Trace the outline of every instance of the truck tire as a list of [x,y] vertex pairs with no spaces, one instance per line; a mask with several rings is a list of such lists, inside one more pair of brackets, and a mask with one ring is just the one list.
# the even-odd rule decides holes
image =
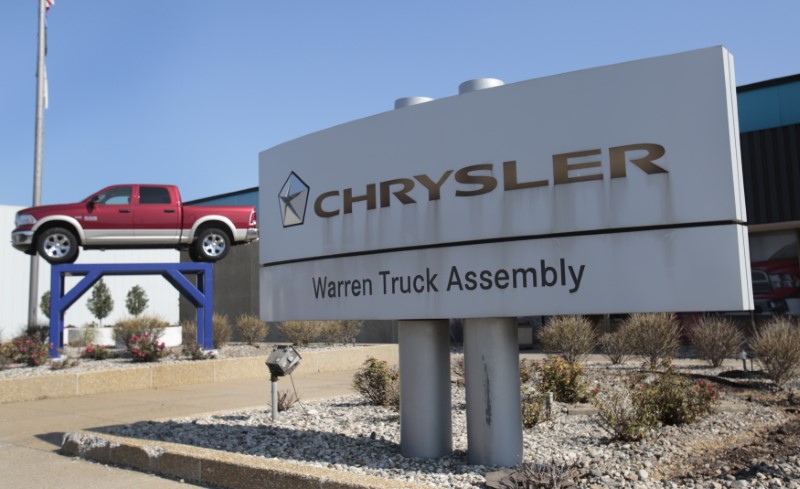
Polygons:
[[193,245],[193,250],[199,261],[210,262],[218,261],[224,258],[227,254],[230,248],[230,240],[226,232],[218,228],[205,228],[199,234]]
[[55,227],[44,230],[39,236],[37,240],[37,251],[39,255],[51,264],[57,264],[72,263],[77,259],[79,252],[79,244],[75,235],[71,230],[60,227]]

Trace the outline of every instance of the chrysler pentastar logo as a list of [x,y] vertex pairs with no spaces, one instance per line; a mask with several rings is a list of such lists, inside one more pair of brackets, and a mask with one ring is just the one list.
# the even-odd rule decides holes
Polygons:
[[303,224],[305,215],[306,205],[308,200],[309,186],[304,182],[292,171],[280,191],[279,198],[279,205],[283,227],[288,227]]

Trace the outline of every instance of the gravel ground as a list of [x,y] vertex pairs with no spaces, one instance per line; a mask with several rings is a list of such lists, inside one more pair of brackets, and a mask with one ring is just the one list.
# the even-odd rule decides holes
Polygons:
[[[123,350],[112,350],[112,358],[99,361],[78,358],[83,348],[71,347],[66,347],[64,352],[67,357],[74,361],[78,360],[78,364],[65,369],[52,369],[50,364],[34,367],[28,367],[22,364],[10,364],[0,371],[0,380],[5,379],[60,374],[66,372],[70,374],[102,370],[140,368],[149,364],[143,363],[133,363],[129,355]],[[272,348],[273,344],[261,343],[251,346],[244,344],[232,343],[225,345],[215,353],[217,358],[232,358],[263,355],[268,355]],[[172,363],[193,361],[181,356],[180,348],[175,348],[158,363]],[[357,345],[344,346],[340,345],[334,346],[315,345],[298,351],[317,350],[351,348],[358,348]]]
[[[561,487],[596,488],[614,487],[643,489],[669,487],[704,488],[800,488],[800,397],[797,382],[786,391],[775,392],[759,381],[733,381],[717,377],[719,371],[683,363],[682,373],[700,375],[717,381],[724,399],[746,409],[741,411],[716,413],[691,426],[663,428],[640,442],[616,443],[595,421],[594,415],[566,415],[566,405],[555,404],[556,417],[524,432],[524,460],[539,474],[554,472],[570,482]],[[433,460],[404,458],[399,451],[399,414],[390,410],[367,405],[357,396],[296,405],[273,423],[270,409],[227,412],[160,422],[146,422],[114,428],[112,434],[200,446],[261,457],[272,458],[448,488],[486,488],[486,475],[504,468],[469,465],[466,457],[467,443],[464,389],[454,384],[452,393],[453,455]],[[0,379],[108,369],[139,368],[142,364],[132,363],[129,358],[122,357],[101,361],[86,360],[66,370],[53,370],[48,366],[32,368],[13,365],[0,372]],[[604,390],[612,386],[627,369],[611,368],[607,362],[587,365],[588,381]],[[268,354],[272,345],[262,344],[257,347],[231,343],[218,351],[218,359]],[[174,354],[162,359],[162,363],[190,361]],[[77,350],[68,349],[67,355],[77,355]]]
[[[594,415],[566,415],[566,405],[557,405],[555,418],[524,432],[524,461],[540,464],[534,468],[541,473],[552,470],[561,475],[571,473],[573,477],[564,487],[596,488],[615,487],[640,489],[670,487],[703,488],[729,487],[800,488],[800,431],[798,427],[797,406],[787,394],[765,391],[763,386],[727,382],[721,384],[723,398],[746,408],[742,411],[716,413],[690,426],[663,428],[640,442],[616,442],[596,423]],[[357,396],[293,406],[273,423],[269,409],[226,412],[159,422],[147,422],[115,428],[112,434],[193,445],[261,457],[273,458],[447,488],[486,488],[486,475],[504,468],[470,465],[466,459],[467,442],[464,389],[452,384],[453,452],[451,456],[433,460],[404,458],[400,453],[399,414],[388,409],[368,406]],[[588,366],[589,381],[602,388],[611,387],[622,372],[605,365]],[[717,370],[684,368],[681,372],[700,374],[714,378]],[[770,439],[774,446],[768,453],[756,449]]]

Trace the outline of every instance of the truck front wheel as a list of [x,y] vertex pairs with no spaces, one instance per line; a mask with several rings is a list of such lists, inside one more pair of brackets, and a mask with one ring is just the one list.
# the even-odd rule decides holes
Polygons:
[[45,260],[51,264],[57,264],[72,263],[77,259],[79,251],[79,246],[78,241],[74,233],[68,229],[59,227],[53,227],[42,232],[37,239],[37,251]]
[[199,261],[212,262],[218,261],[224,258],[228,253],[230,246],[230,240],[226,232],[217,228],[206,228],[200,232],[193,245],[193,250]]

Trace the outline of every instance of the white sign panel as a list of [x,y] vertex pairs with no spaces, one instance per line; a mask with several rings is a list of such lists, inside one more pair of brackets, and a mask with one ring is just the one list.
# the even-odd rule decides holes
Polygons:
[[668,304],[680,304],[679,311],[704,311],[711,303],[723,310],[735,310],[750,302],[749,276],[746,229],[738,224],[704,228],[686,228],[471,245],[451,248],[438,248],[302,262],[271,267],[261,284],[262,290],[275,291],[262,297],[262,310],[272,311],[271,320],[347,317],[379,319],[519,316],[539,314],[589,314],[643,312],[673,310]]
[[[732,58],[722,47],[708,49],[531,80],[432,101],[340,125],[269,149],[260,154],[260,242],[262,315],[265,319],[356,318],[422,318],[503,315],[554,314],[562,312],[608,312],[609,303],[599,310],[598,274],[608,272],[636,282],[636,268],[627,271],[624,261],[610,259],[620,242],[652,242],[652,236],[701,236],[703,232],[684,232],[683,228],[709,228],[702,242],[718,256],[739,257],[733,262],[709,261],[698,254],[702,248],[687,242],[680,250],[663,243],[656,246],[663,258],[637,264],[640,280],[657,275],[656,302],[640,301],[625,288],[615,290],[614,312],[641,310],[704,310],[745,309],[751,306],[746,250],[741,239],[722,240],[720,230],[745,222]],[[555,288],[539,289],[533,294],[497,287],[461,294],[429,290],[430,294],[358,296],[336,295],[320,302],[318,281],[372,280],[373,286],[390,277],[380,265],[391,262],[397,273],[413,277],[436,269],[442,281],[450,262],[459,269],[480,263],[481,271],[530,266],[534,249],[560,270],[562,258],[584,266],[584,285],[556,300]],[[687,286],[670,280],[677,272],[656,268],[669,258],[671,266],[695,268],[694,259],[735,271],[736,281],[720,284],[719,290],[739,290],[725,300],[681,301],[669,288]],[[568,255],[562,246],[583,250],[584,255]],[[721,282],[729,270],[710,279]],[[530,297],[548,297],[540,303]]]

